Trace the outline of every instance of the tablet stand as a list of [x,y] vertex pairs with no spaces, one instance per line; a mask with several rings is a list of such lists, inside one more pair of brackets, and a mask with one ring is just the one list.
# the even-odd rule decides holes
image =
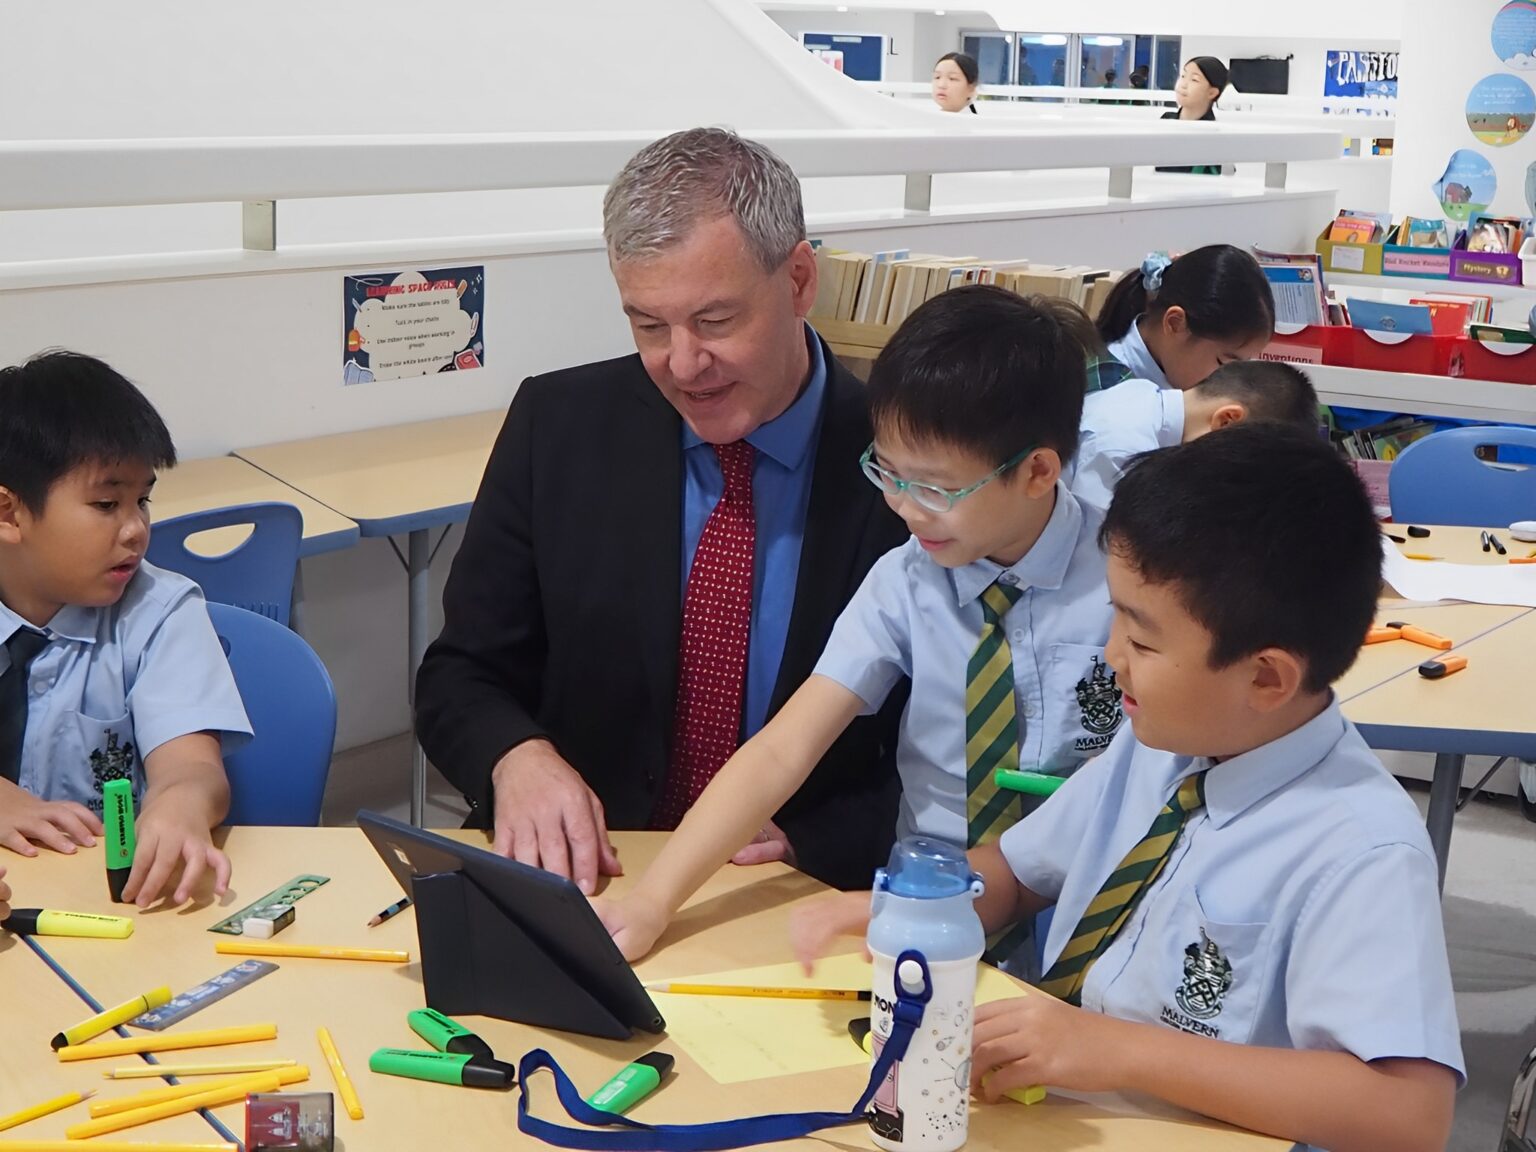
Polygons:
[[587,990],[517,924],[477,883],[457,871],[414,876],[413,892],[427,1006],[448,1015],[482,1015],[535,1026],[614,1039],[629,1039],[632,1030]]

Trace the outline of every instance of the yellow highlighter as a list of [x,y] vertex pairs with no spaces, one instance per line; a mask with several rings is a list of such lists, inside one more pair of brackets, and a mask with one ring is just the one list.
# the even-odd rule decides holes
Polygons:
[[57,1051],[72,1045],[79,1045],[170,1001],[172,994],[169,986],[163,986],[106,1010],[93,1017],[55,1035],[50,1042],[52,1048]]
[[15,908],[8,917],[0,921],[0,929],[20,935],[39,935],[84,938],[125,939],[133,934],[134,920],[125,917],[33,908]]

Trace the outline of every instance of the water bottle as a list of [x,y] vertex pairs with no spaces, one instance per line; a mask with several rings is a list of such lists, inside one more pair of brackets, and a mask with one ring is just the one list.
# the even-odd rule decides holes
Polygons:
[[[925,964],[931,992],[921,1023],[904,1057],[892,1066],[873,1099],[870,1120],[873,1143],[890,1152],[949,1152],[962,1146],[967,1138],[972,1030],[977,966],[985,946],[985,934],[972,902],[984,891],[982,877],[972,872],[963,850],[927,837],[909,837],[894,845],[887,867],[876,872],[867,945],[873,958],[871,1035],[873,1058],[877,1059],[892,1030],[898,978],[910,993],[921,993]],[[922,955],[924,966],[910,959],[897,963],[904,951]]]

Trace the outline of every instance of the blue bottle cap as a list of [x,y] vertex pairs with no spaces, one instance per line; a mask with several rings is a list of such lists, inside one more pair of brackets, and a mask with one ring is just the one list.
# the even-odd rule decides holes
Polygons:
[[918,836],[903,839],[893,846],[885,872],[886,890],[897,896],[922,899],[943,899],[970,893],[975,879],[964,851],[947,843],[926,837]]

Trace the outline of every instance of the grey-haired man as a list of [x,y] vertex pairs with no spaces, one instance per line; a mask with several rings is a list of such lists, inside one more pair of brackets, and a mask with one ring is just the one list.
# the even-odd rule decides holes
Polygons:
[[[495,850],[574,878],[586,892],[621,868],[607,829],[671,828],[739,741],[755,733],[811,672],[835,620],[876,558],[905,539],[902,524],[858,471],[858,457],[872,437],[861,387],[804,322],[816,293],[816,264],[805,231],[798,180],[778,156],[724,129],[693,129],[648,145],[627,164],[604,198],[604,233],[614,276],[638,354],[526,379],[508,413],[444,593],[445,628],[428,652],[416,684],[417,732],[430,758],[471,800],[471,824],[494,829]],[[837,887],[866,886],[892,841],[897,785],[890,754],[902,698],[855,724],[736,862],[785,859]]]

